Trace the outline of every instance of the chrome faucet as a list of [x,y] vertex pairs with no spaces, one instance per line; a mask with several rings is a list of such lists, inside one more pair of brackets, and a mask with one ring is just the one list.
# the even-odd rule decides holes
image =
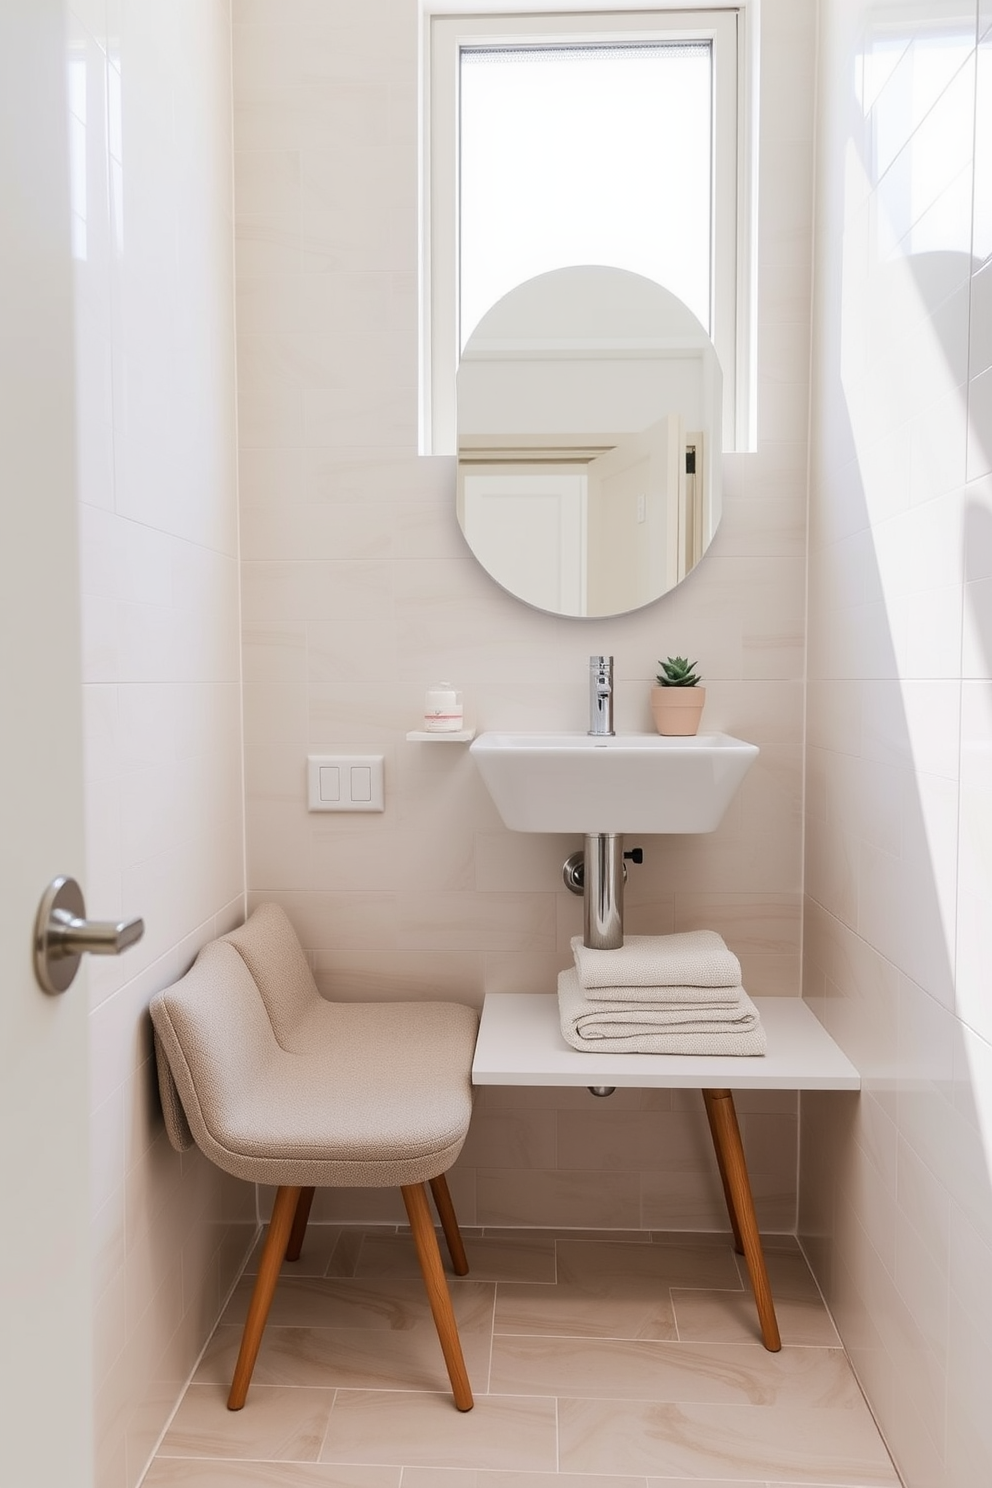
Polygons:
[[588,734],[595,736],[610,736],[614,735],[613,682],[613,656],[592,655],[589,662],[589,686],[590,720]]

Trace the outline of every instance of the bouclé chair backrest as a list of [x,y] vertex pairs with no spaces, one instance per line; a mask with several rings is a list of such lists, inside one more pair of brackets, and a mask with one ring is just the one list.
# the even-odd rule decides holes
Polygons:
[[273,1028],[254,979],[234,946],[213,941],[202,949],[189,972],[178,982],[162,990],[151,1000],[150,1011],[155,1031],[160,1092],[170,1142],[179,1150],[187,1150],[194,1140],[209,1152],[223,1124],[218,1113],[232,1111],[248,1098],[279,1050]]
[[224,937],[222,942],[235,948],[256,983],[278,1041],[284,1049],[294,1048],[293,1033],[321,998],[297,934],[284,910],[275,903],[263,903],[255,909],[246,923]]

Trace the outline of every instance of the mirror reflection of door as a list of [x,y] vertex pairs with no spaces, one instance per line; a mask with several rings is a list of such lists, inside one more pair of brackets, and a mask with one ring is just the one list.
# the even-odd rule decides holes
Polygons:
[[586,482],[582,475],[569,473],[519,473],[515,467],[485,464],[464,474],[462,482],[462,524],[465,536],[478,560],[512,594],[541,609],[575,616],[586,614],[587,511]]
[[661,286],[624,270],[587,266],[553,271],[517,287],[484,316],[465,348],[458,374],[458,517],[470,548],[488,573],[509,592],[535,607],[566,616],[608,616],[642,608],[675,587],[703,556],[719,521],[722,381],[713,345],[691,310]]
[[680,532],[685,529],[684,422],[680,414],[672,412],[641,432],[626,436],[612,449],[590,461],[587,468],[589,537],[588,603],[592,614],[608,614],[639,607],[678,583],[680,564]]

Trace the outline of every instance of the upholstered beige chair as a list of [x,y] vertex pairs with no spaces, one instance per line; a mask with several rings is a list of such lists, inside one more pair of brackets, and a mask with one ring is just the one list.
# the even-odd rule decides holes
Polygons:
[[471,1410],[473,1400],[424,1185],[430,1182],[455,1273],[466,1275],[468,1264],[444,1175],[462,1149],[472,1108],[471,1067],[479,1019],[473,1009],[449,1002],[333,1003],[321,998],[295,932],[282,908],[268,903],[257,908],[242,928],[204,947],[187,975],[155,996],[151,1004],[162,1102],[170,1141],[181,1151],[195,1144],[224,1171],[251,1182],[278,1186],[228,1402],[232,1411],[243,1407],[282,1262],[299,1257],[315,1188],[323,1186],[398,1186],[401,1190],[457,1408]]

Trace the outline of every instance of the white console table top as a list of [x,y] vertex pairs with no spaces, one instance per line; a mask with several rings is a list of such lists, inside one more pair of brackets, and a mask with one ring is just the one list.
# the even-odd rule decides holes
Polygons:
[[593,1086],[668,1088],[792,1089],[796,1090],[861,1089],[860,1074],[813,1013],[800,998],[754,997],[767,1034],[767,1054],[757,1057],[590,1053],[573,1049],[561,1036],[557,994],[489,993],[485,999],[472,1074],[474,1085]]

